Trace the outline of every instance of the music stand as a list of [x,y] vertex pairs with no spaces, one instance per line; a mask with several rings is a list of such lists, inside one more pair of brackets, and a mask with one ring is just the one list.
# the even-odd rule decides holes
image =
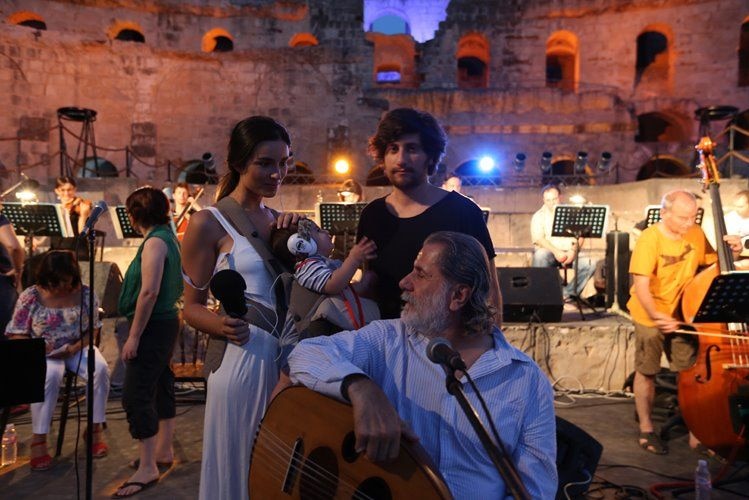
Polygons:
[[[576,246],[581,238],[602,238],[608,225],[609,205],[557,205],[555,209],[551,237],[573,237]],[[575,302],[582,319],[586,320],[582,307],[584,305],[590,308],[594,313],[598,312],[593,305],[578,296],[579,263],[580,247],[575,254],[573,288],[574,294],[570,296]]]
[[355,239],[358,223],[362,210],[368,204],[363,202],[352,203],[342,202],[327,202],[316,204],[315,209],[316,218],[319,222],[321,228],[329,231],[331,236],[335,236],[336,247],[336,251],[342,255],[335,256],[344,259],[349,250],[355,243]]
[[4,202],[0,210],[8,218],[17,234],[25,237],[25,246],[27,257],[31,257],[33,248],[33,237],[38,236],[49,236],[68,237],[70,233],[64,212],[61,205],[49,203],[32,203]]
[[122,205],[111,207],[109,207],[110,214],[116,234],[119,239],[136,239],[143,238],[143,235],[133,227],[128,216],[126,207]]
[[[661,209],[661,205],[648,205],[645,210],[645,214],[646,228],[660,221],[661,217],[660,213]],[[695,222],[697,225],[701,225],[704,215],[704,209],[700,207],[697,211],[695,218]]]
[[749,323],[749,295],[747,291],[749,287],[749,271],[734,271],[721,274],[714,278],[694,318],[693,323]]

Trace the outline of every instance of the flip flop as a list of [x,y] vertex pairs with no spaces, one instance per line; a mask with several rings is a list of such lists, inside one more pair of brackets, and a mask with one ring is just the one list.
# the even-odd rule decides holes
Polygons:
[[[164,470],[171,468],[174,463],[173,461],[165,462],[161,462],[157,461],[156,464],[158,469],[161,471],[161,469],[166,469]],[[128,464],[129,468],[137,470],[138,469],[140,464],[140,460],[139,459],[135,459]]]
[[[147,489],[152,487],[160,480],[157,478],[147,483],[138,482],[134,481],[130,482],[125,482],[119,486],[118,491],[113,494],[111,498],[125,498],[133,496],[142,492]],[[136,486],[141,488],[137,490],[128,494],[118,494],[119,490],[130,486]]]
[[[658,455],[664,455],[668,453],[668,449],[661,440],[659,436],[653,432],[641,432],[638,439],[638,445],[646,451]],[[639,440],[645,440],[644,442],[640,442]]]

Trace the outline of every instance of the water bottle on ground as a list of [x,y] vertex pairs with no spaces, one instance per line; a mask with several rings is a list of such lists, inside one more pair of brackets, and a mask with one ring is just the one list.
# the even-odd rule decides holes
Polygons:
[[17,436],[14,424],[8,424],[2,437],[2,455],[1,464],[2,466],[11,465],[15,463],[17,459]]
[[711,481],[711,477],[707,462],[706,460],[698,460],[698,464],[695,473],[694,479],[695,487],[695,500],[709,500],[711,497],[712,486]]

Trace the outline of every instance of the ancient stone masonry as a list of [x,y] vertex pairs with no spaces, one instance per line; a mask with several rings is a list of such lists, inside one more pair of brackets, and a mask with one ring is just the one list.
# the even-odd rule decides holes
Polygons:
[[[632,180],[654,155],[669,154],[688,171],[698,127],[693,114],[700,107],[721,104],[749,108],[749,7],[744,0],[565,0],[454,0],[401,2],[393,0],[156,0],[4,0],[0,5],[0,79],[4,92],[0,93],[0,157],[8,170],[29,167],[38,175],[56,175],[58,142],[54,127],[57,107],[76,106],[96,109],[96,143],[115,150],[129,146],[147,161],[134,165],[134,171],[143,179],[166,179],[166,162],[179,164],[212,150],[221,171],[228,131],[235,122],[248,114],[268,113],[287,123],[293,135],[295,154],[322,179],[328,174],[332,155],[347,147],[358,178],[363,179],[373,165],[365,153],[366,140],[384,107],[417,106],[434,113],[449,128],[451,139],[445,164],[449,170],[483,152],[494,155],[504,170],[517,152],[526,153],[534,170],[541,151],[552,151],[556,163],[585,150],[592,159],[609,150],[618,165],[618,175],[605,180]],[[385,15],[402,19],[406,32],[389,35],[367,31]],[[104,152],[110,162],[124,169],[124,154]],[[717,123],[714,132],[719,133],[726,123]]]

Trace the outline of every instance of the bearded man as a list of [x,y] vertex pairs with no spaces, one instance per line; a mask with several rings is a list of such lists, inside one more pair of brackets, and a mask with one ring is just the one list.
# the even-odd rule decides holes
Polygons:
[[[299,342],[289,358],[291,380],[337,399],[350,401],[353,409],[357,450],[373,461],[383,461],[397,457],[401,438],[418,439],[439,469],[455,498],[504,498],[509,492],[455,398],[446,391],[443,369],[428,359],[425,350],[431,338],[442,337],[449,341],[465,362],[467,370],[484,398],[501,439],[531,498],[554,498],[557,488],[555,423],[552,390],[547,378],[530,358],[510,345],[494,322],[494,303],[491,295],[491,279],[496,275],[481,244],[474,237],[454,232],[437,232],[426,238],[410,272],[400,282],[404,307],[399,319],[376,321],[357,331],[344,332],[328,337],[317,337]],[[465,392],[474,407],[480,407],[476,393],[466,385]]]

